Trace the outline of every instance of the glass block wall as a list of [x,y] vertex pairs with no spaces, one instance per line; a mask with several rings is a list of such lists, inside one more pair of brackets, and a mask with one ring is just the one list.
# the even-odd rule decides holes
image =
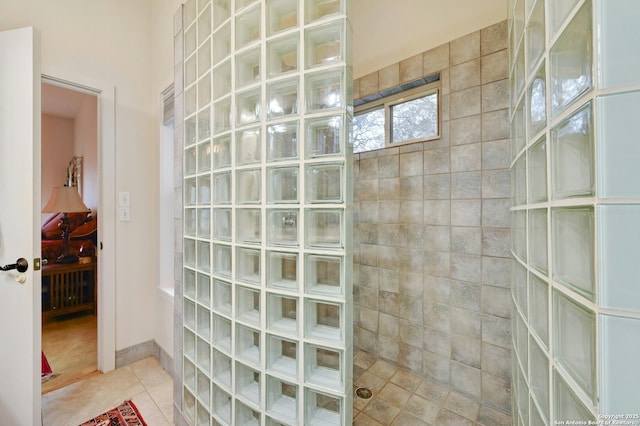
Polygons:
[[348,0],[189,0],[183,7],[184,98],[184,241],[181,411],[188,424],[205,425],[350,425],[352,416],[352,319],[351,190],[352,160],[348,134],[352,113],[352,82],[349,54],[350,27],[347,16]]
[[512,249],[515,260],[512,278],[513,312],[513,417],[522,425],[562,424],[569,420],[593,421],[607,415],[629,415],[630,424],[638,424],[638,398],[633,386],[640,381],[640,371],[634,356],[640,345],[640,287],[636,284],[640,275],[639,219],[640,209],[640,146],[637,142],[640,108],[639,35],[640,3],[630,0],[509,0],[511,115]]

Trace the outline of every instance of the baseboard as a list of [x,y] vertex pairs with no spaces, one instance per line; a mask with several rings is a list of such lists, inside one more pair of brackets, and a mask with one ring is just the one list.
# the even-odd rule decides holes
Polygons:
[[115,362],[117,368],[125,366],[150,356],[153,356],[168,373],[173,377],[173,357],[157,344],[156,340],[151,340],[116,351]]

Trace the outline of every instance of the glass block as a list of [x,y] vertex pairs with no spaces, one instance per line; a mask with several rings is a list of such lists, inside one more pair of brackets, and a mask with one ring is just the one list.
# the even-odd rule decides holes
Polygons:
[[203,307],[198,305],[197,307],[196,316],[196,329],[198,336],[203,337],[209,339],[210,334],[211,330],[210,325],[210,321],[211,319],[209,310]]
[[207,307],[210,306],[211,300],[211,280],[209,276],[205,274],[198,273],[197,278],[197,294],[196,300],[202,305]]
[[195,421],[195,412],[196,400],[194,395],[190,392],[189,392],[187,387],[183,387],[183,406],[182,408],[183,412],[188,419]]
[[527,104],[528,109],[527,114],[527,125],[528,133],[530,138],[542,130],[543,130],[546,124],[546,87],[544,62],[540,69],[529,86]]
[[306,80],[305,84],[306,90],[306,108],[307,112],[321,111],[325,110],[345,107],[345,94],[344,73],[342,69],[332,71],[325,71],[308,74],[305,76]]
[[524,42],[522,42],[518,48],[516,56],[516,60],[514,66],[512,77],[514,79],[513,83],[513,88],[512,99],[514,105],[518,100],[524,91],[526,78],[525,65],[525,59],[524,50],[523,46]]
[[258,368],[260,364],[260,332],[251,328],[240,325],[236,325],[236,358],[250,365]]
[[324,341],[331,341],[338,342],[343,340],[344,336],[343,327],[345,326],[340,322],[343,316],[342,305],[320,301],[312,300],[305,300],[305,318],[306,336],[310,338],[317,339]]
[[594,168],[593,147],[594,141],[591,102],[551,130],[551,149],[552,183],[554,198],[564,198],[578,196],[591,196],[594,192]]
[[547,417],[543,417],[539,410],[537,404],[536,406],[532,398],[530,406],[531,407],[530,418],[530,424],[545,426],[548,424],[548,420],[544,420],[550,417],[547,413]]
[[213,209],[213,238],[220,240],[231,240],[231,209]]
[[256,82],[260,80],[260,47],[258,46],[240,54],[236,55],[236,86],[241,87]]
[[213,417],[223,424],[230,425],[231,423],[232,398],[229,394],[214,384],[212,387],[212,411]]
[[638,297],[638,286],[635,277],[640,276],[640,263],[634,260],[638,258],[637,239],[640,235],[640,225],[637,220],[640,215],[640,205],[602,205],[598,207],[599,221],[599,235],[598,250],[600,286],[599,293],[602,307],[636,312],[640,312],[640,301]]
[[184,298],[183,307],[183,316],[184,324],[193,330],[197,329],[196,328],[196,306],[194,302]]
[[197,177],[198,193],[198,205],[208,205],[211,200],[211,179],[209,174]]
[[210,271],[210,250],[211,244],[207,241],[198,241],[196,245],[197,247],[197,265],[198,269],[205,271]]
[[528,370],[528,358],[529,348],[528,350],[529,336],[528,329],[525,321],[520,314],[513,315],[515,316],[516,332],[515,341],[517,342],[515,346],[516,352],[520,361],[520,364],[526,377]]
[[236,159],[235,161],[237,165],[251,164],[252,163],[260,162],[261,156],[261,131],[259,127],[257,128],[253,128],[240,131],[236,133]]
[[306,180],[305,184],[306,190],[306,202],[311,203],[341,203],[343,200],[344,174],[344,167],[340,164],[318,164],[308,165],[306,169]]
[[298,324],[298,300],[294,298],[286,297],[280,295],[268,294],[267,297],[267,326],[268,330],[295,336],[297,336]]
[[196,386],[196,368],[194,364],[189,360],[185,358],[183,368],[184,384],[191,390],[195,392]]
[[[640,381],[640,375],[637,366],[637,355],[640,350],[640,342],[636,337],[640,332],[640,320],[633,318],[628,318],[605,315],[600,315],[600,354],[607,354],[601,357],[601,365],[599,375],[601,385],[600,398],[600,413],[605,414],[636,413],[632,410],[637,409],[637,385]],[[626,348],[618,351],[617,348]]]
[[[184,213],[184,232],[185,236],[196,237],[197,221],[197,210],[192,208],[185,208]],[[195,246],[194,244],[194,249],[192,254],[194,255],[193,259],[195,260]],[[195,266],[195,262],[194,260],[194,264],[189,266]]]
[[306,22],[308,23],[332,15],[343,13],[345,13],[345,6],[343,0],[305,0]]
[[[640,83],[636,71],[640,65],[640,56],[637,50],[629,47],[636,44],[638,39],[635,31],[637,27],[638,10],[636,2],[605,2],[597,2],[595,14],[599,31],[600,50],[598,68],[600,72],[600,88],[609,88],[637,85]],[[634,34],[633,39],[628,36]]]
[[594,272],[594,212],[592,207],[578,208],[552,209],[552,250],[554,270],[552,275],[555,280],[579,293],[583,296],[593,300],[595,287]]
[[185,269],[183,273],[183,278],[184,282],[183,289],[183,295],[190,298],[194,300],[196,299],[196,274],[193,270]]
[[231,13],[231,0],[212,0],[213,8],[213,27],[214,31],[217,28],[229,18]]
[[512,158],[515,159],[520,152],[526,145],[527,142],[526,137],[526,123],[525,116],[524,103],[525,102],[521,101],[516,108],[515,114],[513,118],[512,141],[511,140],[512,148]]
[[224,137],[215,138],[212,143],[213,145],[213,168],[216,169],[222,168],[230,166],[231,162],[231,138],[228,136],[222,136]]
[[550,408],[549,395],[550,391],[549,384],[549,361],[547,356],[543,350],[537,344],[534,339],[531,339],[529,347],[530,353],[530,377],[529,381],[532,393],[545,414],[545,418],[549,419]]
[[547,201],[548,198],[547,193],[547,148],[546,139],[543,137],[530,147],[528,153],[528,194],[530,203],[534,203]]
[[246,204],[259,203],[261,199],[261,171],[258,169],[253,169],[249,170],[240,170],[236,172],[236,204]]
[[196,185],[197,180],[194,178],[188,178],[184,180],[184,202],[185,206],[195,206],[197,203],[197,195]]
[[520,40],[523,37],[525,28],[525,0],[516,0],[512,3],[514,3],[512,20],[512,31],[514,34],[514,43],[515,43],[512,47],[514,52],[516,51]]
[[306,263],[305,267],[306,277],[305,285],[307,293],[330,295],[344,295],[343,283],[344,271],[343,266],[342,257],[333,256],[315,255],[306,255]]
[[261,231],[261,211],[258,209],[236,209],[237,221],[237,238],[239,242],[246,243],[259,244],[261,241],[262,232]]
[[196,81],[198,72],[197,67],[197,55],[195,55],[185,61],[184,77],[184,81],[185,87],[188,87]]
[[197,142],[197,128],[196,117],[191,117],[185,120],[185,136],[184,134],[185,142],[185,147],[191,146]]
[[640,91],[619,94],[599,97],[597,119],[598,137],[603,143],[596,144],[599,175],[598,184],[598,195],[604,198],[635,198],[640,197],[640,190],[638,174],[637,161],[640,155],[640,147],[635,136],[640,133],[640,122],[637,118],[640,101]]
[[298,158],[298,141],[299,121],[275,124],[267,127],[268,151],[268,161],[279,161]]
[[294,77],[267,84],[268,110],[268,118],[273,119],[284,116],[297,114],[299,109],[298,105],[299,81],[298,77]]
[[198,172],[210,171],[211,167],[211,161],[212,157],[211,152],[211,142],[207,141],[199,144],[197,148],[197,156],[198,160],[197,161],[198,165],[197,168]]
[[269,239],[268,241],[270,245],[279,245],[294,246],[298,244],[298,210],[271,210],[269,213]]
[[547,347],[549,346],[549,332],[548,325],[549,303],[548,295],[549,289],[548,283],[544,281],[531,272],[529,275],[530,299],[530,314],[529,319],[531,328],[540,338]]
[[343,384],[343,376],[345,372],[344,358],[342,352],[332,349],[310,344],[305,344],[305,378],[306,382],[332,389],[340,389]]
[[554,405],[554,409],[555,415],[554,422],[567,424],[571,421],[578,419],[585,422],[594,422],[591,424],[597,424],[596,420],[593,415],[584,405],[579,398],[571,388],[564,380],[557,371],[554,370],[553,376],[555,392]]
[[231,60],[227,60],[216,67],[212,72],[213,76],[212,99],[216,100],[227,95],[231,93]]
[[526,57],[528,65],[527,69],[530,73],[539,59],[544,52],[545,48],[545,12],[544,1],[536,1],[528,21],[526,31]]
[[231,127],[231,100],[228,98],[224,98],[214,103],[213,107],[214,121],[213,119],[214,129],[214,134],[218,134],[225,131],[229,130]]
[[197,56],[198,58],[198,77],[202,76],[208,71],[209,71],[212,65],[211,46],[211,40],[208,40],[198,48]]
[[196,112],[197,108],[197,85],[194,85],[189,88],[185,90],[184,100],[185,116],[191,115]]
[[304,402],[306,421],[309,426],[338,426],[346,423],[346,421],[342,421],[343,404],[341,398],[331,395],[323,393],[307,388],[305,391],[305,404]]
[[213,314],[212,325],[212,344],[217,348],[227,354],[231,354],[231,321],[225,318],[215,314]]
[[529,218],[528,222],[529,232],[529,237],[528,241],[529,245],[529,264],[542,272],[547,273],[548,269],[547,252],[547,209],[536,209],[529,211]]
[[550,26],[549,30],[551,39],[557,34],[557,32],[564,23],[579,0],[560,0],[551,2],[549,14]]
[[231,26],[229,22],[220,27],[213,35],[213,64],[218,64],[223,60],[230,55],[231,49]]
[[268,252],[267,257],[267,266],[268,272],[267,285],[270,287],[288,289],[293,290],[298,288],[297,280],[298,268],[298,256],[296,253],[274,252]]
[[213,244],[213,267],[214,265],[213,273],[225,277],[231,277],[231,248],[225,245]]
[[238,248],[236,262],[237,262],[236,269],[236,280],[251,284],[259,285],[260,283],[261,270],[260,261],[260,250],[247,249],[243,248]]
[[253,409],[246,405],[240,402],[236,402],[236,411],[235,424],[238,426],[258,426],[262,423],[260,423],[261,414],[257,409]]
[[197,151],[196,147],[191,147],[186,150],[184,154],[184,165],[185,175],[191,175],[196,173],[197,169]]
[[261,103],[260,88],[252,89],[245,92],[236,94],[236,106],[237,112],[236,121],[238,125],[242,125],[254,122],[260,120],[261,112]]
[[[520,311],[526,319],[528,315],[528,295],[527,272],[525,268],[517,261],[514,261],[512,265],[512,284],[513,299]],[[515,340],[515,333],[514,338]]]
[[240,363],[236,363],[236,383],[235,381],[236,389],[236,394],[252,404],[260,407],[260,386],[261,372]]
[[267,187],[268,195],[268,201],[271,203],[298,203],[298,167],[279,167],[268,169],[268,183]]
[[260,39],[260,13],[261,15],[260,3],[254,7],[243,13],[236,16],[236,51],[251,43]]
[[344,132],[344,118],[341,116],[332,116],[306,120],[306,157],[311,158],[315,157],[341,154],[343,151],[345,137]]
[[563,368],[567,370],[582,389],[595,403],[596,385],[595,381],[596,361],[595,318],[594,313],[563,296],[558,292],[553,293],[553,315],[554,343],[554,358]]
[[212,353],[212,379],[215,385],[217,385],[227,390],[231,390],[231,376],[232,378],[231,369],[231,358],[223,353],[213,348]]
[[[183,243],[184,245],[184,259],[185,265],[190,267],[195,268],[196,264],[196,258],[195,241],[191,239],[187,239],[185,238]],[[190,210],[193,211],[195,214],[195,210]],[[195,224],[194,226],[195,229]],[[195,223],[195,219],[194,222]]]
[[211,10],[210,6],[207,6],[205,10],[199,14],[197,21],[198,31],[198,42],[201,43],[208,37],[209,37],[212,31]]
[[184,354],[187,357],[193,360],[197,359],[196,358],[196,343],[195,345],[196,338],[194,333],[187,328],[183,328]]
[[306,210],[306,240],[307,246],[312,247],[338,248],[343,246],[343,242],[342,238],[343,232],[342,210]]
[[260,326],[260,291],[241,286],[236,286],[236,299],[235,303],[236,311],[236,318],[241,321],[248,323],[251,325]]
[[526,376],[522,371],[517,377],[517,382],[513,385],[518,387],[517,397],[519,412],[521,419],[524,419],[523,425],[529,426],[529,389],[525,380]]
[[[197,401],[196,408],[196,424],[203,426],[209,426],[211,419],[211,415],[206,406],[202,405],[199,400]],[[205,397],[208,404],[209,400],[210,392],[203,388],[203,392],[198,392],[198,397],[201,399]],[[205,386],[204,379],[203,377],[203,386]]]
[[298,353],[297,352],[298,343],[294,340],[289,340],[280,336],[268,335],[267,340],[267,369],[270,371],[293,378],[293,379],[297,378]]
[[283,37],[267,42],[267,72],[270,77],[293,71],[298,70],[299,44],[298,34]]
[[[193,53],[195,52],[198,44],[197,39],[196,25],[194,25],[184,31],[184,57],[187,58]],[[195,60],[195,55],[190,58]]]
[[587,0],[549,51],[551,96],[551,107],[552,115],[556,116],[582,94],[589,90],[592,86],[592,33],[591,2]]
[[279,419],[292,424],[296,424],[298,403],[298,386],[267,375],[266,395],[267,405],[267,413],[274,418]]
[[311,28],[305,31],[306,63],[306,68],[343,61],[345,57],[344,30],[342,21],[335,22]]
[[[200,369],[201,369],[207,374],[209,374],[210,366],[210,344],[199,336],[197,339],[197,363]],[[205,329],[210,332],[210,328],[208,322]],[[208,314],[206,318],[210,318]],[[207,340],[209,337],[207,334]]]
[[232,299],[231,283],[221,280],[217,279],[213,279],[212,288],[212,304],[213,310],[219,313],[229,316],[231,315]]
[[244,8],[254,2],[256,0],[236,0],[236,11],[238,11]]
[[298,26],[298,0],[273,0],[268,3],[266,12],[267,24],[267,34],[271,35],[284,30]]

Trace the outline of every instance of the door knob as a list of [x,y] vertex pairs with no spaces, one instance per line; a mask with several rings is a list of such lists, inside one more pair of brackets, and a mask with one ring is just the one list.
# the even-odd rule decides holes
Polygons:
[[29,266],[27,260],[23,258],[19,258],[14,264],[9,264],[4,266],[0,266],[0,270],[5,271],[7,271],[15,269],[19,272],[22,273],[27,271]]

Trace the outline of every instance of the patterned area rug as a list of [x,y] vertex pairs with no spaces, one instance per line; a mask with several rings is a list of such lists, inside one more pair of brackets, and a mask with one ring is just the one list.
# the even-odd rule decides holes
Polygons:
[[129,400],[124,402],[117,407],[95,417],[81,424],[80,426],[148,426],[142,418],[137,408],[132,401]]

